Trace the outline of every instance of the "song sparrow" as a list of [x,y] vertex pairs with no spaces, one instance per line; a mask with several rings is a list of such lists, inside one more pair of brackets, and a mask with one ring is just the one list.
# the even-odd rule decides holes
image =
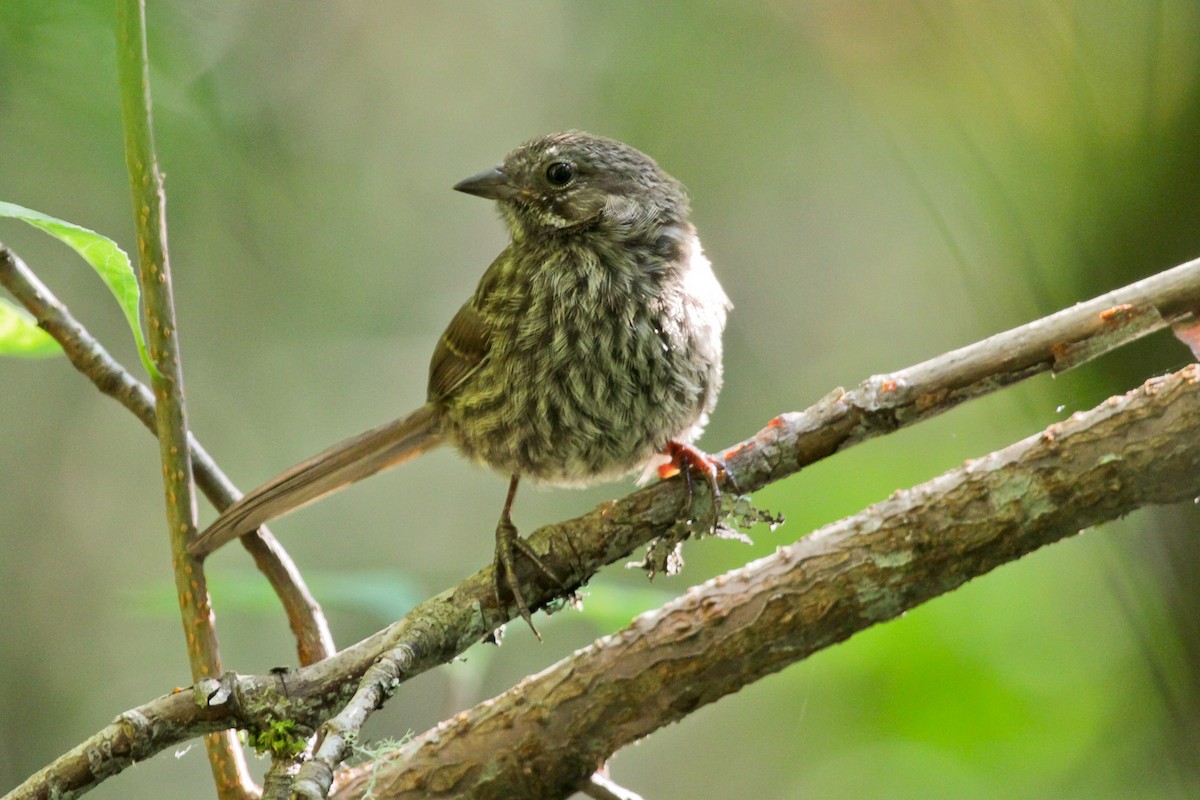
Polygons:
[[322,496],[445,442],[456,446],[466,457],[512,476],[496,535],[496,595],[506,583],[523,618],[533,625],[514,572],[514,550],[519,550],[556,581],[510,522],[512,500],[522,477],[553,485],[585,485],[622,476],[653,462],[664,451],[686,468],[712,471],[711,460],[689,445],[702,430],[717,398],[722,376],[722,333],[730,303],[713,273],[688,216],[686,189],[642,152],[617,141],[573,131],[536,138],[509,153],[501,163],[461,182],[454,189],[496,201],[512,240],[483,275],[472,297],[457,313],[436,346],[430,366],[427,402],[410,415],[333,446],[254,490],[226,510],[192,545],[193,552],[204,555],[227,541]]

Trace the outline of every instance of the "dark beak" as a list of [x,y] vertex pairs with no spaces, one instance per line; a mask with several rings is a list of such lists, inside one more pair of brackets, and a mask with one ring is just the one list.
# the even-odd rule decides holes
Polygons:
[[509,181],[509,176],[498,165],[465,179],[454,185],[455,190],[493,200],[503,200],[510,199],[516,196],[517,192]]

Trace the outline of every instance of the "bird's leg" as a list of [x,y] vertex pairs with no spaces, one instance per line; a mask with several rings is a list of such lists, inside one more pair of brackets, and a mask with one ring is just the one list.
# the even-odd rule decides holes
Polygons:
[[546,576],[555,583],[561,586],[562,582],[543,562],[528,542],[521,538],[511,519],[511,509],[519,483],[520,475],[514,474],[511,479],[506,499],[496,531],[496,546],[494,562],[495,594],[498,608],[503,608],[505,604],[502,598],[502,591],[506,583],[520,614],[540,641],[541,637],[532,621],[531,613],[520,589],[518,576],[515,569],[514,554],[518,550],[524,555]]
[[728,471],[724,461],[718,457],[707,453],[689,444],[670,440],[666,447],[666,454],[671,460],[659,468],[660,478],[667,478],[682,472],[687,492],[687,504],[690,509],[694,493],[693,480],[695,476],[704,477],[711,491],[713,516],[712,530],[715,532],[720,519],[720,505],[721,493],[719,484],[722,474],[733,483],[733,477]]

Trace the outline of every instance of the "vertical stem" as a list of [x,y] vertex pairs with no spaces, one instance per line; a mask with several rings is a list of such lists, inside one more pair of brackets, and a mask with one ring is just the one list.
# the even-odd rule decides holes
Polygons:
[[[155,397],[156,430],[160,445],[172,563],[193,680],[220,674],[221,670],[215,624],[202,566],[188,554],[187,543],[196,535],[196,505],[168,256],[163,184],[156,157],[152,127],[144,0],[117,0],[118,46],[118,72],[125,136],[125,150],[135,217],[140,282],[145,306],[150,356],[159,374],[150,376]],[[222,800],[258,796],[258,790],[249,777],[243,753],[233,730],[205,737],[218,795]]]

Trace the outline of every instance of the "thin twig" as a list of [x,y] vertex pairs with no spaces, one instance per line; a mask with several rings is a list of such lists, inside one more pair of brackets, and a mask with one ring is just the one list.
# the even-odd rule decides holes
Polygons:
[[[220,673],[221,667],[215,621],[201,562],[190,555],[186,545],[196,535],[195,500],[182,372],[172,292],[165,213],[165,194],[157,162],[152,126],[144,0],[119,0],[117,8],[118,50],[118,73],[125,138],[125,153],[130,182],[138,247],[138,277],[144,299],[150,357],[158,372],[152,378],[155,401],[156,430],[160,448],[172,562],[193,681]],[[232,731],[208,735],[206,742],[218,796],[224,800],[257,797],[261,792],[251,779],[240,744]]]
[[847,447],[944,412],[969,399],[980,396],[1041,373],[1066,371],[1165,327],[1193,317],[1200,304],[1200,258],[1063,310],[897,372],[872,376],[848,392],[839,388],[802,413],[781,415],[774,423],[790,434],[770,437],[768,448],[754,455],[762,434],[725,451],[726,459],[738,455],[737,484],[749,491]]
[[411,660],[411,654],[403,661],[383,655],[371,666],[350,702],[337,714],[322,724],[315,739],[313,756],[299,768],[292,790],[294,800],[322,800],[327,797],[333,779],[334,771],[350,754],[351,749],[370,714],[380,707],[391,691],[389,687],[397,686]]
[[[38,325],[61,345],[69,361],[103,393],[115,399],[131,412],[152,433],[156,433],[154,402],[151,392],[109,354],[15,253],[0,243],[0,283],[36,318]],[[291,558],[264,526],[257,535],[239,537],[279,597],[296,638],[299,664],[307,665],[327,657],[336,651],[326,618]],[[194,436],[189,432],[189,447],[197,485],[219,511],[238,500],[240,493]]]

